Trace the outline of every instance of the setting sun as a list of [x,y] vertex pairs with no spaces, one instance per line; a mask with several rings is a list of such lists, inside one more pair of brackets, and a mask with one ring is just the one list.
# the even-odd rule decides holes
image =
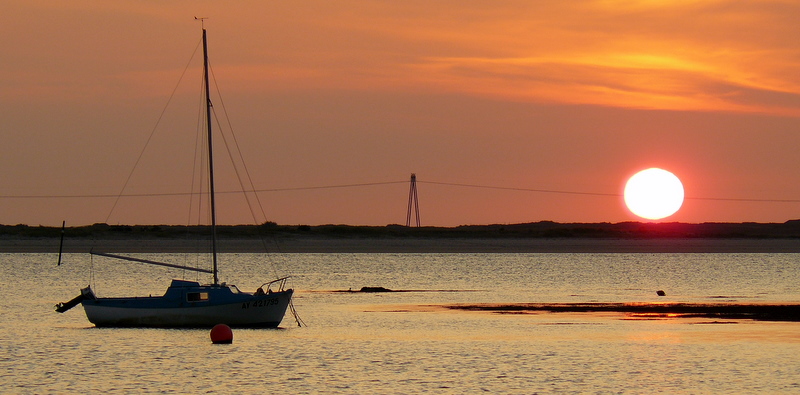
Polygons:
[[684,190],[681,181],[671,172],[657,168],[651,168],[638,172],[627,181],[624,191],[625,204],[632,213],[645,219],[656,220],[671,216],[679,210],[684,200]]

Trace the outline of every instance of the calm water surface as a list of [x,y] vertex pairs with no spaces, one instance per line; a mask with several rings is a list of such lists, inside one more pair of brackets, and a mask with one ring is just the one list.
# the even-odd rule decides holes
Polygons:
[[[196,279],[195,275],[168,269],[68,254],[64,265],[56,268],[54,254],[1,254],[3,302],[0,306],[0,373],[4,392],[19,393],[222,393],[479,393],[800,393],[800,323],[710,320],[706,319],[633,319],[617,314],[499,314],[447,310],[440,306],[453,303],[586,302],[664,301],[761,303],[780,302],[800,303],[800,256],[793,254],[293,254],[278,255],[226,254],[221,257],[222,278],[249,292],[276,275],[292,274],[296,308],[307,326],[299,328],[290,314],[278,330],[236,330],[233,345],[211,345],[207,330],[94,329],[79,306],[64,314],[53,313],[53,305],[76,296],[80,287],[91,283],[100,296],[163,294],[171,278]],[[370,294],[331,292],[375,286],[416,292]],[[194,255],[154,254],[138,256],[184,264],[198,260]],[[656,297],[656,290],[665,290],[668,297]]]

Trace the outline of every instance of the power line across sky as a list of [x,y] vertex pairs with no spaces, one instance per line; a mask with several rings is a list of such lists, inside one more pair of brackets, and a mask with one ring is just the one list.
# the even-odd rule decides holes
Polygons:
[[[424,184],[468,188],[538,193],[572,195],[596,196],[601,197],[621,197],[622,193],[608,193],[584,191],[573,191],[537,188],[530,188],[460,183],[436,181],[428,181],[416,180],[420,184]],[[199,192],[165,192],[159,193],[104,194],[82,194],[60,195],[33,194],[27,195],[0,195],[0,199],[65,199],[88,198],[147,197],[185,196],[199,194]],[[218,194],[259,193],[269,193],[314,190],[360,188],[367,187],[410,183],[406,180],[401,181],[390,181],[355,183],[328,185],[259,189],[244,191],[217,191]],[[779,203],[800,203],[800,199],[767,199],[745,198],[701,197],[686,196],[686,200],[750,202]]]

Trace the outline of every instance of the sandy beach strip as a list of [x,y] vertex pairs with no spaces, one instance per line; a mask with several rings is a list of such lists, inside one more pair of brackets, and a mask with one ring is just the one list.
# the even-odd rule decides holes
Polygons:
[[[753,238],[731,239],[695,238],[613,239],[599,238],[394,238],[289,237],[276,239],[221,239],[218,250],[223,253],[259,253],[266,252],[289,253],[795,253],[800,252],[800,239],[757,239]],[[203,245],[194,240],[166,239],[114,239],[94,240],[81,238],[65,240],[63,249],[64,253],[87,253],[91,250],[106,252],[152,253],[202,252]],[[59,239],[32,238],[0,239],[0,253],[58,253]]]

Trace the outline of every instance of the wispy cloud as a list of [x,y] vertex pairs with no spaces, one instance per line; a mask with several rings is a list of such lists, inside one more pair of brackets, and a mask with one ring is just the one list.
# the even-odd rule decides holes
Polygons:
[[[215,65],[220,72],[226,70],[242,90],[299,89],[411,90],[429,94],[458,93],[511,100],[596,105],[616,107],[679,110],[758,112],[800,115],[800,47],[796,43],[800,3],[777,0],[754,1],[707,0],[660,1],[650,0],[509,1],[489,2],[444,0],[435,2],[410,0],[405,2],[351,1],[346,8],[326,1],[307,1],[296,4],[250,2],[247,10],[264,18],[246,18],[217,9],[209,23],[214,29],[215,54],[225,51],[225,63]],[[83,61],[71,60],[73,69],[59,74],[66,81],[87,81],[74,66],[82,63],[90,73],[105,73],[116,68],[95,64],[103,60],[92,49],[102,48],[85,37],[124,36],[110,27],[108,32],[67,33],[65,45],[47,46],[58,41],[41,41],[46,35],[26,45],[37,49],[39,58],[49,50],[64,58],[64,50],[81,51]],[[148,55],[165,42],[154,33],[143,44],[151,47],[119,50],[115,58],[122,64],[131,63],[131,70],[118,70],[119,78],[137,78],[135,72],[163,57]],[[41,79],[25,68],[15,70],[16,58],[5,66],[5,75],[21,75],[13,85],[24,92],[26,80],[36,89],[46,89],[36,81],[50,79],[57,67],[43,68]],[[133,3],[102,11],[85,10],[100,22],[107,14],[134,15],[139,25],[147,18],[142,6]],[[185,14],[186,4],[176,3],[156,8],[162,14]],[[67,16],[81,14],[79,5],[65,10]],[[104,48],[114,48],[111,40],[105,40]]]
[[[722,1],[574,1],[570,2],[412,3],[394,4],[359,2],[349,15],[302,27],[314,38],[316,51],[306,53],[305,59],[290,47],[281,48],[296,55],[287,58],[302,60],[302,66],[318,68],[316,85],[371,89],[404,89],[440,90],[518,100],[673,110],[735,111],[797,114],[800,101],[800,80],[793,71],[800,62],[800,48],[792,41],[798,32],[795,16],[800,16],[800,5],[782,1],[746,2]],[[301,78],[315,73],[288,73]]]
[[[546,9],[546,15],[538,15],[530,21],[520,16],[500,17],[488,24],[498,26],[488,31],[475,31],[457,40],[466,56],[422,56],[409,68],[414,79],[446,89],[518,100],[548,101],[651,109],[764,112],[800,115],[800,82],[790,70],[800,62],[800,49],[791,40],[794,22],[785,15],[800,15],[800,7],[784,2],[762,2],[750,4],[718,1],[704,2],[605,1],[577,3]],[[441,33],[433,37],[447,37]]]

